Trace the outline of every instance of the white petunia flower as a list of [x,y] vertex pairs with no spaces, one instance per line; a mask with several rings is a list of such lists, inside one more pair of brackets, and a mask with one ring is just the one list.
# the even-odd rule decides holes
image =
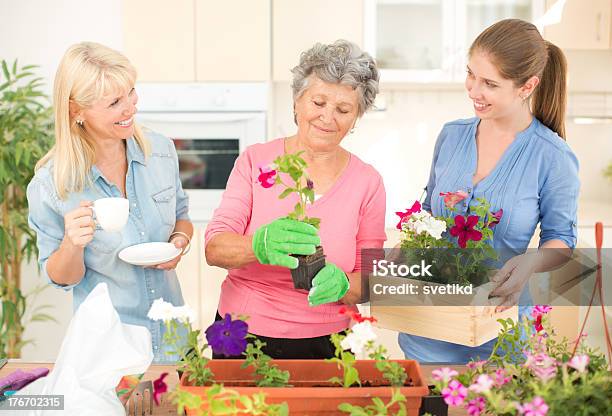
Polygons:
[[424,225],[422,230],[425,231],[431,236],[438,240],[442,238],[442,233],[446,231],[446,224],[444,221],[438,220],[433,217],[430,217],[422,221]]
[[180,306],[175,306],[170,303],[163,300],[163,298],[158,298],[153,303],[147,315],[150,320],[160,320],[166,322],[170,321],[174,319],[187,323],[193,323],[195,320],[195,313],[188,305]]
[[377,337],[372,328],[370,321],[364,321],[354,325],[351,329],[351,331],[342,341],[340,346],[344,349],[350,349],[355,354],[361,354],[369,341],[374,341]]
[[157,298],[153,303],[147,315],[151,320],[157,320],[168,321],[174,318],[174,307],[171,303],[163,301],[163,298]]

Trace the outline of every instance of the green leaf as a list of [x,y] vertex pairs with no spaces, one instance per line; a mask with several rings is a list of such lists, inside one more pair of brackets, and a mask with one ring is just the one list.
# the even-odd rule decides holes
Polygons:
[[345,375],[345,380],[344,387],[349,387],[356,383],[360,385],[358,370],[354,367],[350,367]]
[[312,189],[305,189],[304,192],[307,198],[311,204],[314,202],[315,198],[314,190]]
[[10,74],[5,60],[2,60],[2,68],[4,75],[7,80],[11,80]]
[[56,318],[50,315],[43,313],[39,313],[34,315],[33,315],[30,320],[32,322],[37,322],[52,321],[58,323],[59,323]]
[[279,199],[283,199],[290,195],[291,193],[295,191],[295,189],[293,188],[287,188],[279,195]]
[[21,158],[23,154],[23,146],[21,146],[18,144],[15,149],[15,164],[18,166],[20,162]]

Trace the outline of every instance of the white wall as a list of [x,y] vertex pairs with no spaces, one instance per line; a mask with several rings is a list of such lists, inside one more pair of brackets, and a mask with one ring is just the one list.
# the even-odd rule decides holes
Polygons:
[[39,74],[47,80],[47,93],[51,92],[56,68],[64,52],[70,45],[82,41],[95,41],[117,49],[122,49],[121,0],[54,0],[50,1],[38,0],[0,0],[0,58],[11,61],[17,57],[22,65],[33,64],[40,65]]
[[[41,66],[37,73],[47,81],[45,88],[46,94],[51,94],[54,74],[63,53],[72,44],[86,40],[99,42],[120,50],[122,46],[121,15],[121,0],[51,0],[0,0],[0,58],[11,62],[17,57],[21,65],[37,64]],[[33,339],[35,343],[24,347],[22,357],[29,360],[54,361],[58,352],[72,312],[72,294],[51,287],[47,287],[36,299],[35,305],[53,305],[51,309],[44,311],[56,317],[59,323],[47,322],[35,322],[27,326],[23,339]],[[38,285],[46,285],[39,276],[35,263],[23,266],[23,291],[27,293]]]

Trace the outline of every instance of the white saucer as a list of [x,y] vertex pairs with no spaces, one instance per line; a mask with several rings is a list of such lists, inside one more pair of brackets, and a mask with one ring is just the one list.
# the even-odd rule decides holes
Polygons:
[[127,263],[140,266],[148,266],[155,265],[172,260],[180,254],[182,250],[174,246],[174,244],[166,242],[148,242],[127,247],[120,251],[118,255],[120,259]]

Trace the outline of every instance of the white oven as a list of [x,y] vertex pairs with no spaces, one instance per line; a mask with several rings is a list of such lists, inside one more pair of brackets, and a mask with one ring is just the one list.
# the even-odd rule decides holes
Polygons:
[[165,135],[173,139],[177,150],[182,185],[190,197],[190,216],[194,222],[204,222],[210,219],[214,210],[218,206],[230,172],[238,155],[250,144],[266,141],[266,113],[268,98],[267,84],[262,83],[206,84],[143,84],[135,86],[139,97],[137,121],[142,125]]

